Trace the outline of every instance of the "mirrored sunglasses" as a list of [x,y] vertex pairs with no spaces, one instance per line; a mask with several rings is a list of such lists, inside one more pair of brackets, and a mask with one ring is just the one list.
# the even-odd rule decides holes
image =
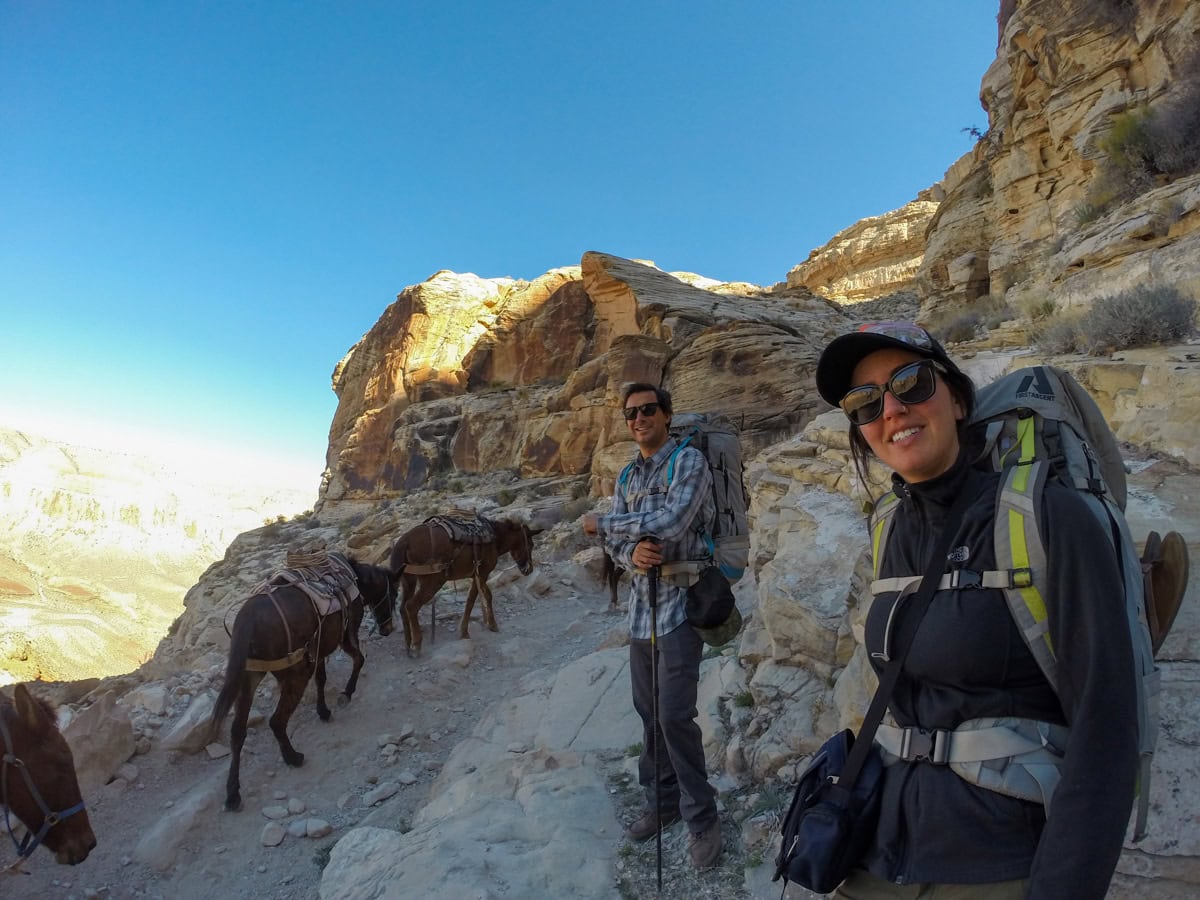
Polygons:
[[904,366],[896,371],[884,385],[868,384],[854,387],[842,398],[840,405],[847,418],[855,425],[862,426],[873,422],[882,415],[884,407],[884,392],[891,392],[902,405],[914,405],[927,401],[935,394],[937,385],[936,372],[946,370],[931,360],[920,360]]
[[627,421],[634,421],[639,413],[646,418],[650,418],[657,414],[660,408],[660,404],[656,402],[651,402],[637,406],[627,407],[622,410],[623,417]]
[[910,322],[896,321],[866,323],[856,330],[861,333],[879,334],[897,340],[914,347],[928,351],[934,351],[935,347],[932,338],[926,330]]

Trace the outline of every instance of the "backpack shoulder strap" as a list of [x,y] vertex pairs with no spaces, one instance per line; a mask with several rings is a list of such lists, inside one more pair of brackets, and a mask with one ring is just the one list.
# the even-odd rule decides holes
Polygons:
[[[899,498],[893,489],[887,493],[877,501],[869,519],[873,568],[873,578],[879,582],[884,552],[890,532],[894,515],[899,504]],[[899,590],[903,587],[896,587],[895,590]],[[885,590],[894,588],[880,588]],[[919,576],[915,576],[919,581]]]
[[994,545],[997,569],[1012,572],[1012,584],[1003,590],[1014,620],[1040,667],[1056,693],[1058,689],[1057,660],[1050,635],[1046,603],[1037,585],[1045,583],[1047,565],[1041,526],[1041,498],[1047,475],[1047,461],[1039,459],[1029,463],[1010,466],[1004,473],[997,494],[994,533]]
[[678,456],[686,447],[691,445],[691,441],[699,431],[693,428],[682,440],[677,441],[677,446],[671,453],[669,457],[665,473],[665,486],[668,490],[673,479],[676,461]]
[[629,498],[627,492],[628,482],[634,466],[636,462],[636,457],[624,466],[618,476],[617,483],[617,488],[621,493],[626,503],[626,507],[629,508]]

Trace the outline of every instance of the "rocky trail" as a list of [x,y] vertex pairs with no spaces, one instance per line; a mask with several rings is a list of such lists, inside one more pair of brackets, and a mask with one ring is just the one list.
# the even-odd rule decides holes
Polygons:
[[[413,660],[405,654],[402,634],[362,634],[366,661],[353,702],[340,708],[333,701],[349,674],[350,660],[338,650],[329,660],[329,702],[335,713],[328,724],[317,719],[313,686],[290,722],[289,734],[306,759],[302,768],[287,768],[265,721],[276,700],[269,676],[259,688],[242,761],[243,812],[231,813],[222,809],[229,758],[154,749],[132,758],[120,777],[86,798],[99,846],[76,868],[56,866],[49,854],[39,850],[25,865],[26,873],[0,881],[0,895],[9,898],[169,898],[173,900],[219,897],[314,898],[332,846],[348,829],[369,819],[373,825],[401,830],[425,799],[448,754],[472,729],[489,706],[510,694],[523,676],[539,669],[557,670],[623,632],[624,615],[610,613],[598,584],[594,596],[568,591],[537,598],[521,590],[519,577],[511,566],[499,572],[493,583],[510,583],[495,593],[499,633],[488,632],[475,615],[469,640],[458,640],[457,627],[466,591],[445,589],[437,601],[438,629],[432,644],[427,629],[424,656]],[[181,678],[167,687],[176,700],[221,686],[220,671]],[[422,626],[429,625],[429,607],[422,612]],[[221,740],[228,741],[229,720],[225,721]]]

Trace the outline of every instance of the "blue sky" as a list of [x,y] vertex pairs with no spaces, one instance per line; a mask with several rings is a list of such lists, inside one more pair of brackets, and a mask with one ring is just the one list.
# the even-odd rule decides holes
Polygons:
[[0,2],[0,422],[90,444],[180,454],[197,448],[211,461],[236,448],[317,485],[336,399],[329,384],[334,367],[402,289],[442,269],[527,279],[578,260],[589,249],[655,260],[663,268],[768,285],[853,221],[899,207],[938,179],[973,143],[963,129],[988,126],[978,100],[980,79],[996,53],[996,4],[967,0],[895,2],[427,2]]

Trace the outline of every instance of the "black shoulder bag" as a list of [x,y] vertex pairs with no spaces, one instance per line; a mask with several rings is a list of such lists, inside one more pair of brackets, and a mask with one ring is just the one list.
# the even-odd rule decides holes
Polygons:
[[[895,654],[887,662],[857,738],[849,728],[826,740],[801,776],[782,826],[782,841],[772,881],[794,882],[823,895],[833,892],[859,863],[874,838],[879,812],[883,765],[873,740],[897,681],[900,669],[944,572],[947,559],[969,500],[967,491],[961,491],[951,509],[930,564],[921,581],[907,614],[901,619]],[[905,602],[902,595],[895,603]]]

